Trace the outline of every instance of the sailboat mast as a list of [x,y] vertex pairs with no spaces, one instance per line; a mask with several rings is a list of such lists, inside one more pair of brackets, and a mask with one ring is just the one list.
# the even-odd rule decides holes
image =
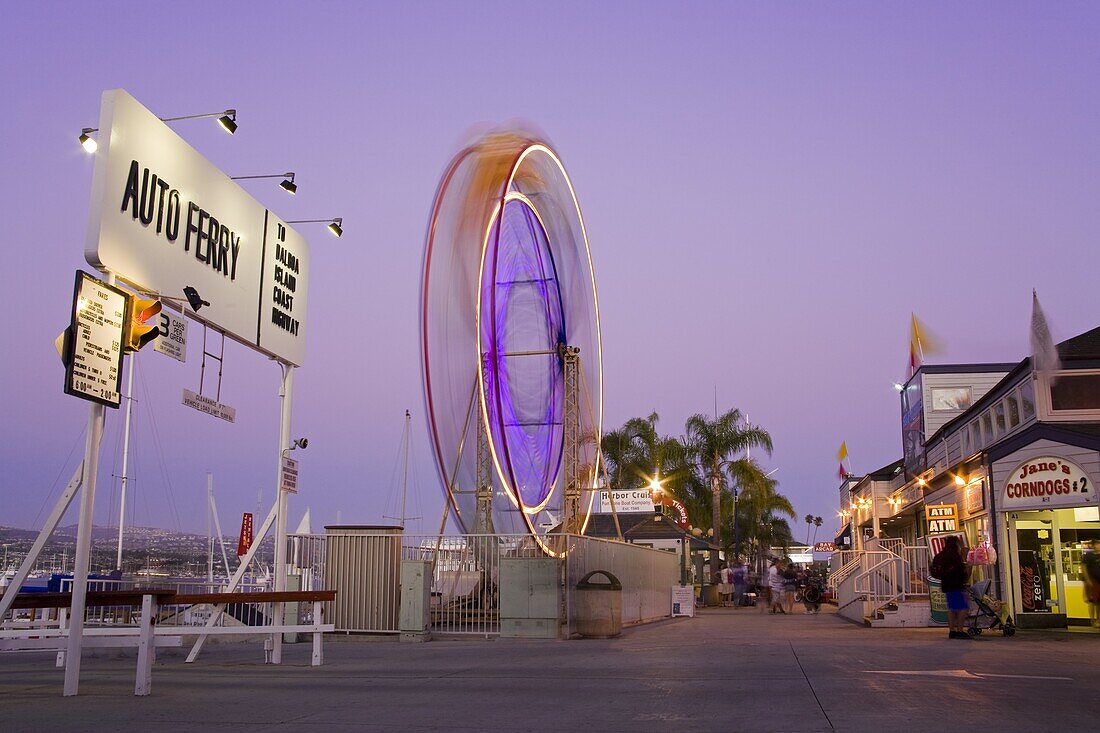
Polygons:
[[402,498],[401,519],[401,524],[404,528],[406,521],[406,510],[407,488],[408,466],[411,417],[408,408],[405,413],[404,457]]
[[208,544],[208,565],[207,582],[211,585],[213,582],[214,544],[213,533],[211,525],[212,517],[212,509],[213,483],[212,472],[207,471],[207,522]]
[[121,571],[122,567],[122,554],[126,493],[128,478],[128,455],[133,398],[133,384],[136,353],[129,354],[127,400],[124,422],[123,448],[122,461],[117,555],[116,560],[116,568]]

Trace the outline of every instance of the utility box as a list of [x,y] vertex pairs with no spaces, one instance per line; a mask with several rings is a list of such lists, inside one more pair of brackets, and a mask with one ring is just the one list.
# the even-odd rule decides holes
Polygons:
[[501,558],[499,569],[500,609],[500,637],[557,639],[559,634],[559,618],[561,610],[561,561],[553,558],[542,557],[538,558]]
[[[297,625],[299,622],[299,602],[288,602],[283,604],[283,616],[282,623],[289,625]],[[301,590],[301,576],[293,574],[288,574],[285,589],[288,591],[297,591]],[[288,632],[283,634],[283,639],[284,643],[298,643],[298,634],[295,632]]]
[[400,568],[400,621],[399,626],[401,642],[422,642],[430,639],[430,610],[432,569],[430,561],[416,560],[402,560]]

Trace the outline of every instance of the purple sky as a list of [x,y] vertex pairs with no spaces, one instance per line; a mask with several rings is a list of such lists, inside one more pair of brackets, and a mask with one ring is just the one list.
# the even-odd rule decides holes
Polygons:
[[[601,298],[605,348],[606,428],[657,409],[663,430],[677,434],[692,412],[738,406],[773,433],[777,476],[799,514],[820,514],[835,526],[837,446],[846,439],[855,472],[874,469],[900,456],[899,409],[891,383],[904,376],[909,311],[917,311],[947,346],[935,361],[1013,361],[1026,356],[1031,287],[1037,288],[1058,340],[1100,323],[1098,228],[1100,9],[1088,4],[658,4],[258,3],[116,4],[20,3],[6,9],[0,33],[1,220],[7,277],[1,290],[5,414],[0,430],[0,525],[39,527],[82,453],[87,404],[62,393],[62,369],[51,342],[68,321],[74,269],[81,268],[93,160],[75,142],[81,127],[97,125],[101,91],[122,86],[161,117],[237,107],[240,130],[227,137],[209,120],[176,123],[175,129],[230,176],[297,171],[300,194],[291,200],[269,180],[247,184],[255,196],[287,219],[344,216],[343,239],[303,226],[313,250],[307,363],[297,376],[293,434],[312,440],[302,459],[302,493],[292,501],[291,528],[310,505],[315,523],[375,523],[395,513],[403,409],[415,415],[410,513],[426,517],[409,528],[435,531],[442,503],[424,429],[417,335],[417,295],[425,225],[438,176],[472,125],[524,118],[547,132],[572,176],[586,218]],[[238,409],[232,426],[180,406],[181,389],[197,389],[201,331],[193,327],[186,366],[150,351],[140,356],[135,467],[137,524],[203,529],[205,471],[212,470],[225,530],[231,533],[263,488],[265,511],[275,494],[278,368],[240,347],[229,348],[221,400]],[[106,525],[115,498],[121,413],[108,411],[96,519]]]

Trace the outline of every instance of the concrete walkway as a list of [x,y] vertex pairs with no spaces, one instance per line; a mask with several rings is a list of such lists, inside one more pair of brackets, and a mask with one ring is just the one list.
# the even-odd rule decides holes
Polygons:
[[62,698],[62,674],[44,654],[0,654],[0,731],[135,731],[461,731],[813,731],[1043,731],[1094,730],[1100,727],[1100,637],[1065,633],[1023,632],[1008,640],[998,634],[973,641],[951,640],[939,629],[871,630],[853,625],[831,614],[771,616],[748,609],[713,609],[698,616],[629,629],[619,639],[574,641],[462,640],[412,644],[334,636],[326,645],[326,665],[309,668],[309,644],[288,646],[282,667],[263,666],[260,644],[209,645],[195,665],[184,665],[180,650],[161,651],[154,673],[152,696],[133,698],[133,653],[112,652],[86,657],[80,697]]

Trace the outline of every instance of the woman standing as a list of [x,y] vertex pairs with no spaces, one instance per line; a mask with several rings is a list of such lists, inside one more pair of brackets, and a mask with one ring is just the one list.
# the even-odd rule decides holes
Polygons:
[[787,560],[785,568],[783,572],[784,609],[786,613],[792,614],[798,586],[798,574],[792,561]]
[[943,549],[934,557],[930,565],[930,575],[940,580],[947,601],[949,625],[949,638],[958,639],[968,639],[965,626],[969,613],[969,605],[965,591],[969,577],[969,571],[962,553],[962,547],[957,536],[948,536],[945,540]]

